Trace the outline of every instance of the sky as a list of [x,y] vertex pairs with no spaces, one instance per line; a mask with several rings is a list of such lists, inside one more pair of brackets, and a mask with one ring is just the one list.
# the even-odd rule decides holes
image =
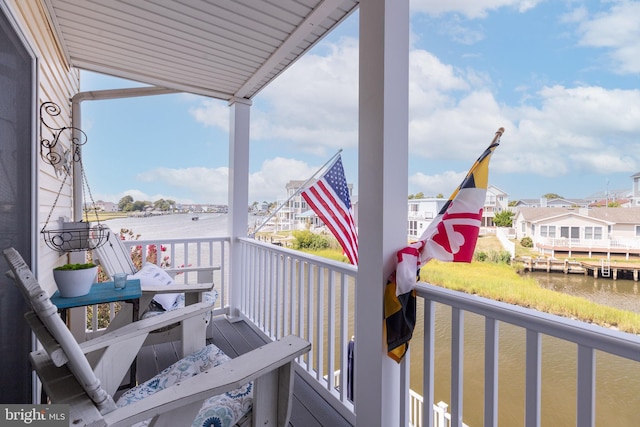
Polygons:
[[[506,130],[491,162],[489,183],[508,194],[510,200],[535,199],[552,192],[566,198],[586,198],[598,195],[621,196],[632,190],[632,175],[640,172],[640,1],[520,0],[412,0],[409,71],[409,162],[407,195],[449,196],[501,126]],[[82,126],[89,139],[83,150],[83,162],[93,199],[116,202],[127,194],[138,200],[170,199],[180,203],[227,204],[229,107],[222,101],[185,93],[132,99],[83,102]],[[358,16],[356,12],[252,100],[250,137],[251,143],[249,203],[285,199],[285,184],[291,180],[306,180],[341,148],[346,178],[357,196],[358,44]],[[81,72],[81,91],[139,86],[139,84],[88,72]]]

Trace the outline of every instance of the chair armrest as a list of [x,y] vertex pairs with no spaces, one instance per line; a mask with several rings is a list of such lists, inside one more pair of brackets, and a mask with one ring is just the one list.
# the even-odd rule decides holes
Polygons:
[[221,270],[221,266],[187,266],[183,267],[163,267],[163,270],[170,274],[185,273],[191,272],[210,271],[217,271]]
[[141,289],[143,293],[152,293],[156,294],[169,293],[192,292],[203,292],[210,291],[214,288],[214,284],[212,281],[211,283],[189,284],[174,284],[170,285],[148,286],[142,286]]
[[[295,358],[309,351],[311,347],[310,343],[296,336],[289,336],[268,344],[185,380],[175,385],[143,399],[104,415],[104,419],[107,425],[127,425],[160,415],[165,414],[170,417],[180,413],[180,409],[184,408],[188,415],[192,412],[194,418],[202,403],[208,398],[237,388],[284,366],[293,363]],[[276,381],[276,386],[287,388],[287,384]],[[273,396],[276,401],[278,396]]]
[[207,303],[197,303],[183,308],[167,311],[161,316],[156,316],[131,323],[125,325],[91,340],[79,344],[82,350],[86,353],[92,352],[110,346],[116,342],[123,341],[136,336],[145,335],[155,330],[181,322],[185,320],[200,316],[208,318],[208,316],[211,311],[211,305]]

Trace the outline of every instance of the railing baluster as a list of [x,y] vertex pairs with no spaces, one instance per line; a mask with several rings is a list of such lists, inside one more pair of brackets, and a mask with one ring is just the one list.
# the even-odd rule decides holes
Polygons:
[[485,319],[485,387],[484,392],[485,396],[484,409],[484,427],[497,427],[498,423],[498,350],[499,338],[498,325],[495,319],[487,317]]
[[435,360],[435,305],[433,301],[423,297],[424,311],[424,321],[423,325],[424,331],[424,337],[423,352],[424,358],[423,381],[423,392],[424,396],[423,401],[427,402],[427,406],[423,408],[422,417],[422,426],[427,427],[434,427],[434,412],[432,403],[435,401],[434,384],[435,380],[435,368],[434,370]]
[[[305,275],[305,271],[307,267],[307,263],[303,261],[298,261],[298,277],[299,277],[297,285],[298,291],[298,335],[304,338],[304,320],[306,316],[306,311],[304,304],[305,298],[305,283],[304,279]],[[304,360],[302,359],[307,356],[301,356],[299,360]],[[308,364],[308,358],[307,361]]]
[[328,286],[328,306],[327,347],[326,351],[327,363],[327,375],[328,383],[327,388],[332,391],[335,387],[334,374],[335,370],[335,352],[336,318],[335,285],[335,274],[331,271],[329,271],[328,276],[329,281]]
[[[308,299],[307,304],[307,311],[306,315],[307,327],[307,335],[306,339],[311,342],[313,347],[314,328],[313,327],[313,314],[315,306],[314,304],[313,285],[313,271],[315,267],[309,262],[307,266],[307,277],[305,282],[307,286],[306,290]],[[308,363],[307,368],[308,372],[313,373],[314,351],[312,347],[312,350],[308,352]]]
[[525,403],[525,427],[540,427],[541,377],[541,334],[531,329],[527,329],[526,336],[526,366]]
[[317,267],[316,270],[317,294],[316,313],[316,350],[317,368],[316,377],[319,382],[323,378],[324,362],[324,310],[325,304],[324,291],[325,287],[324,282],[324,269]]
[[283,312],[282,319],[282,335],[285,336],[291,333],[289,328],[291,315],[289,309],[290,305],[289,302],[291,297],[290,286],[290,281],[291,259],[288,255],[282,255],[283,257],[284,268],[283,273],[283,285],[282,308]]
[[463,401],[463,372],[464,350],[464,312],[458,308],[453,306],[451,316],[451,372],[451,421],[453,427],[462,427]]
[[595,427],[595,353],[593,348],[583,345],[578,345],[577,370],[577,425],[581,427]]
[[269,284],[267,296],[267,304],[269,316],[268,326],[269,336],[273,339],[277,339],[277,328],[275,316],[276,312],[274,301],[275,297],[274,293],[278,292],[277,291],[278,258],[278,254],[272,252],[269,257],[270,265]]
[[348,379],[348,343],[349,339],[348,332],[348,316],[349,312],[348,307],[348,285],[346,276],[343,272],[341,275],[340,290],[340,348],[339,352],[340,358],[340,399],[343,403],[348,400],[347,388],[351,385]]

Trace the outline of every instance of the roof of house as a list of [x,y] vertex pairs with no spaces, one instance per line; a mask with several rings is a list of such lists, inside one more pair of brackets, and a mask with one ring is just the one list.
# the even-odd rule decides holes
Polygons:
[[275,2],[248,0],[193,2],[91,2],[84,0],[45,0],[52,27],[60,43],[60,50],[70,65],[78,68],[115,76],[167,88],[228,100],[245,98],[249,100],[318,42],[357,8],[358,0],[279,0]]
[[506,195],[507,193],[502,190],[494,185],[489,185],[488,189],[487,190],[488,192],[492,192],[495,194],[501,194]]

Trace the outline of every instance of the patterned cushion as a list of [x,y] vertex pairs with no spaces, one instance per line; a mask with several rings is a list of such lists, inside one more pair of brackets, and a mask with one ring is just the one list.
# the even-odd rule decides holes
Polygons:
[[[204,348],[193,353],[170,366],[151,379],[125,392],[116,403],[118,407],[122,407],[145,398],[188,378],[203,372],[229,360],[229,357],[214,345],[210,344]],[[253,384],[250,383],[237,389],[218,396],[212,397],[206,400],[191,427],[230,427],[236,424],[252,407],[252,392]],[[133,425],[137,427],[147,426],[150,419]]]

